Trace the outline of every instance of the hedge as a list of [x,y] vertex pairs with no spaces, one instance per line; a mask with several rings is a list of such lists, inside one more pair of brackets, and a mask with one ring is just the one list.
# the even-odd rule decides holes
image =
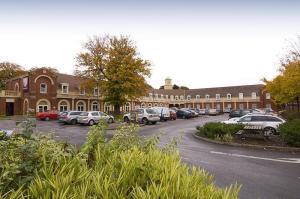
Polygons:
[[300,147],[300,119],[296,119],[289,121],[280,125],[279,128],[280,133],[284,140],[288,145],[296,147]]

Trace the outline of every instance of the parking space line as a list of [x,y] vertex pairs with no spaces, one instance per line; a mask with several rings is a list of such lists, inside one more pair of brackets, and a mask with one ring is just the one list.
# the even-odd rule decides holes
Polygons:
[[272,158],[268,158],[252,156],[237,154],[227,153],[214,151],[210,151],[210,153],[214,154],[230,156],[235,157],[247,158],[251,159],[255,159],[271,161],[278,162],[289,163],[300,164],[300,158],[280,158],[276,159]]

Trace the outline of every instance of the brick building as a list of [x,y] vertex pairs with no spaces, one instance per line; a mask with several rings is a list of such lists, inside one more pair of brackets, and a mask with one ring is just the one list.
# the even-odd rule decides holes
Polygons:
[[[83,80],[75,76],[66,74],[56,73],[46,69],[39,69],[16,78],[12,79],[7,82],[6,89],[0,92],[0,115],[20,115],[27,114],[29,111],[34,112],[39,112],[49,110],[56,110],[60,111],[75,110],[85,111],[94,110],[99,110],[109,112],[113,112],[113,106],[103,101],[98,89],[96,87],[93,93],[87,93],[79,88]],[[127,102],[121,109],[122,112],[127,112],[138,107],[148,107],[161,106],[170,107],[174,106],[179,107],[202,108],[215,108],[221,110],[226,108],[243,109],[272,107],[270,94],[263,91],[263,85],[251,85],[213,88],[195,89],[184,90],[180,89],[172,90],[172,82],[170,78],[166,78],[164,89],[150,89],[147,95],[133,102]]]

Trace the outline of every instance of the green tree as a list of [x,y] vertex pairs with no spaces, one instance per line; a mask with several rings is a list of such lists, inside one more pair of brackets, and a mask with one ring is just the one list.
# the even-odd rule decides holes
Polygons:
[[119,114],[121,106],[128,101],[134,100],[144,95],[149,87],[145,78],[150,76],[150,62],[139,57],[136,46],[134,44],[128,37],[124,36],[108,36],[100,37],[95,36],[89,40],[84,46],[85,51],[78,54],[76,58],[77,64],[75,74],[85,78],[90,82],[88,87],[97,87],[101,89],[101,94],[104,100],[114,106],[115,113]]
[[6,81],[10,79],[21,75],[25,73],[25,71],[23,67],[14,63],[7,62],[4,62],[0,63],[0,90],[1,90],[5,89],[6,83]]

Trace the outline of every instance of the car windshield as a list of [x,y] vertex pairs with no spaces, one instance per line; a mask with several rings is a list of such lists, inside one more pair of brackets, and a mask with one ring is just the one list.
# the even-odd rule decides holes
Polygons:
[[62,116],[64,116],[68,114],[68,112],[65,112],[61,113]]
[[149,114],[156,114],[156,111],[152,109],[146,109],[146,112]]
[[88,116],[88,113],[87,112],[83,112],[79,115],[82,116]]

